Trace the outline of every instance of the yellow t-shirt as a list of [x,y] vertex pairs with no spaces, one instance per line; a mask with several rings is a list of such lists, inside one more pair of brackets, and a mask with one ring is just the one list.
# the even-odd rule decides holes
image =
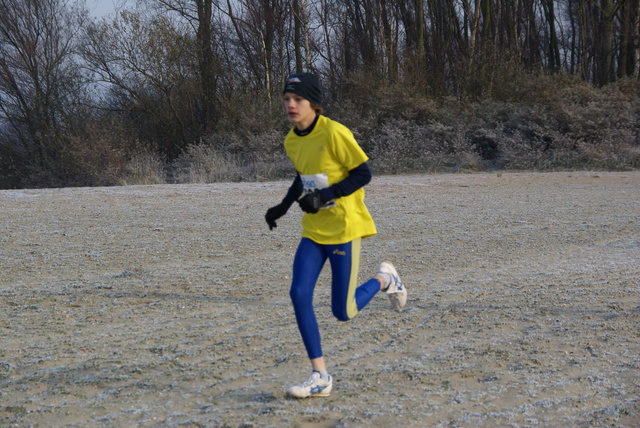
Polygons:
[[[292,129],[285,138],[284,147],[294,166],[300,175],[305,193],[328,187],[345,179],[350,171],[368,160],[367,156],[356,141],[352,133],[343,125],[324,116],[320,116],[314,128],[310,134],[300,137]],[[302,220],[303,236],[321,244],[340,244],[350,242],[357,238],[366,238],[377,233],[374,222],[364,202],[365,192],[363,187],[350,195],[329,201],[315,214],[305,214]]]

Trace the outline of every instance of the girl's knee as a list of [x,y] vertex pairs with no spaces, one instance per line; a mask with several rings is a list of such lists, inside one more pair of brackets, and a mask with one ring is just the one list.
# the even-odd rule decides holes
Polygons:
[[291,301],[295,304],[300,304],[305,303],[311,301],[311,294],[302,287],[292,287],[289,294]]

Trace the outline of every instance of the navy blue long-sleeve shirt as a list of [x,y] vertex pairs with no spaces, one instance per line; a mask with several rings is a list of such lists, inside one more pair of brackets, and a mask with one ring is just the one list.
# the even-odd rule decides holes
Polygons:
[[[368,184],[372,178],[371,172],[366,162],[349,171],[349,175],[345,179],[326,188],[320,190],[322,197],[325,202],[330,200],[349,195]],[[298,173],[282,202],[289,208],[301,195],[303,190],[301,178]]]

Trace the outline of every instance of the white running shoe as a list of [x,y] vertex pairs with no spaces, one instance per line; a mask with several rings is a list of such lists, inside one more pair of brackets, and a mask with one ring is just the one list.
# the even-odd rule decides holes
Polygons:
[[331,375],[328,382],[321,379],[319,372],[313,371],[309,379],[300,385],[294,386],[287,389],[287,394],[293,397],[299,398],[316,397],[325,397],[329,396],[332,388],[332,379]]
[[393,309],[400,309],[405,306],[407,298],[407,293],[406,288],[400,279],[396,269],[392,263],[384,260],[378,267],[376,274],[384,274],[383,277],[391,278],[386,288],[383,289],[387,294],[390,300]]

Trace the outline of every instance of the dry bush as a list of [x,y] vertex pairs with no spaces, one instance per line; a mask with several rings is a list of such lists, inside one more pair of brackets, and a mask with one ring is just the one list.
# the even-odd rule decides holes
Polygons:
[[[525,169],[546,170],[569,169],[621,169],[638,167],[640,106],[637,83],[626,81],[600,89],[594,88],[574,78],[539,76],[505,83],[501,88],[494,84],[493,90],[499,97],[475,101],[446,98],[430,98],[402,86],[371,86],[371,81],[362,76],[350,79],[344,94],[346,98],[328,103],[326,115],[350,128],[371,160],[370,165],[376,174],[390,174],[421,172],[454,172],[493,169]],[[282,149],[282,142],[288,126],[278,123],[284,131],[264,131],[251,133],[238,127],[235,133],[220,133],[210,136],[200,145],[190,147],[174,165],[175,180],[179,182],[239,181],[283,178],[292,174],[292,168]]]
[[481,170],[480,157],[474,150],[469,141],[465,136],[463,130],[438,122],[422,125],[404,120],[393,120],[382,126],[366,145],[369,149],[368,152],[374,171],[381,174],[392,174],[416,172],[428,172],[447,171],[452,172]]
[[569,169],[615,169],[636,168],[638,164],[640,125],[640,82],[625,80],[601,89],[594,88],[573,77],[557,76],[521,76],[494,83],[491,92],[495,96],[476,101],[450,98],[431,98],[401,86],[368,87],[366,78],[352,78],[349,82],[349,98],[328,107],[328,115],[349,127],[370,157],[372,166],[377,173],[435,172],[468,171],[492,169],[527,169],[546,170]]
[[1,186],[42,188],[77,186],[108,186],[130,184],[157,184],[166,182],[164,168],[165,161],[150,145],[141,143],[127,136],[126,130],[117,123],[96,121],[85,123],[59,139],[54,147],[47,147],[48,158],[43,160],[15,151],[5,151],[12,156],[1,159],[7,167],[2,170],[10,174],[0,176]]
[[126,132],[118,124],[110,123],[103,123],[88,128],[84,134],[74,137],[69,146],[67,163],[74,176],[67,179],[66,185],[79,186],[101,186],[147,184],[157,184],[166,183],[163,157],[148,144],[145,144],[126,136]]
[[0,143],[0,189],[11,189],[24,187],[24,176],[23,172],[25,168],[24,158],[18,150],[16,150],[12,147]]
[[[239,91],[226,98],[221,99],[217,108],[218,114],[218,120],[215,130],[213,134],[234,132],[240,135],[247,134],[260,134],[270,129],[286,129],[288,125],[282,102],[282,98],[279,92],[272,96],[268,97],[254,93]],[[208,134],[205,139],[212,138]]]
[[[349,127],[371,160],[370,165],[379,174],[474,171],[492,169],[548,170],[571,169],[601,169],[616,170],[640,167],[640,80],[625,79],[602,88],[595,88],[571,76],[534,76],[521,74],[512,76],[504,81],[493,81],[487,97],[479,100],[428,96],[414,87],[384,84],[364,75],[352,75],[337,96],[328,97],[325,107],[327,116]],[[166,161],[160,153],[160,147],[150,142],[143,144],[131,138],[139,133],[120,118],[86,121],[49,150],[51,158],[36,160],[5,134],[0,159],[0,187],[106,186],[124,184],[139,184],[269,180],[292,177],[295,172],[283,149],[283,140],[291,125],[286,120],[279,98],[237,94],[223,101],[216,130],[183,150],[177,158]]]
[[128,158],[124,166],[124,169],[118,179],[118,185],[139,185],[162,184],[166,183],[165,163],[162,157],[157,152],[145,147],[143,147],[132,153]]
[[254,181],[272,180],[289,176],[294,173],[293,168],[285,154],[282,145],[285,134],[273,131],[255,135],[241,135],[226,133],[214,134],[199,144],[191,145],[171,166],[173,181],[177,183],[198,183]]
[[172,165],[172,181],[179,183],[208,183],[224,181],[238,181],[241,174],[242,165],[238,159],[222,151],[206,145],[201,144],[188,146],[186,150]]
[[77,186],[106,186],[118,184],[118,180],[126,160],[126,146],[121,140],[102,130],[89,130],[60,138],[54,146],[50,145],[46,147],[47,158],[42,158],[28,152],[24,153],[13,151],[11,161],[15,165],[20,165],[15,171],[19,173],[11,178],[21,187],[42,188]]
[[127,149],[128,143],[118,135],[103,129],[94,128],[85,134],[72,139],[69,162],[75,171],[75,181],[66,185],[93,186],[110,186],[119,184],[120,178],[127,162]]

